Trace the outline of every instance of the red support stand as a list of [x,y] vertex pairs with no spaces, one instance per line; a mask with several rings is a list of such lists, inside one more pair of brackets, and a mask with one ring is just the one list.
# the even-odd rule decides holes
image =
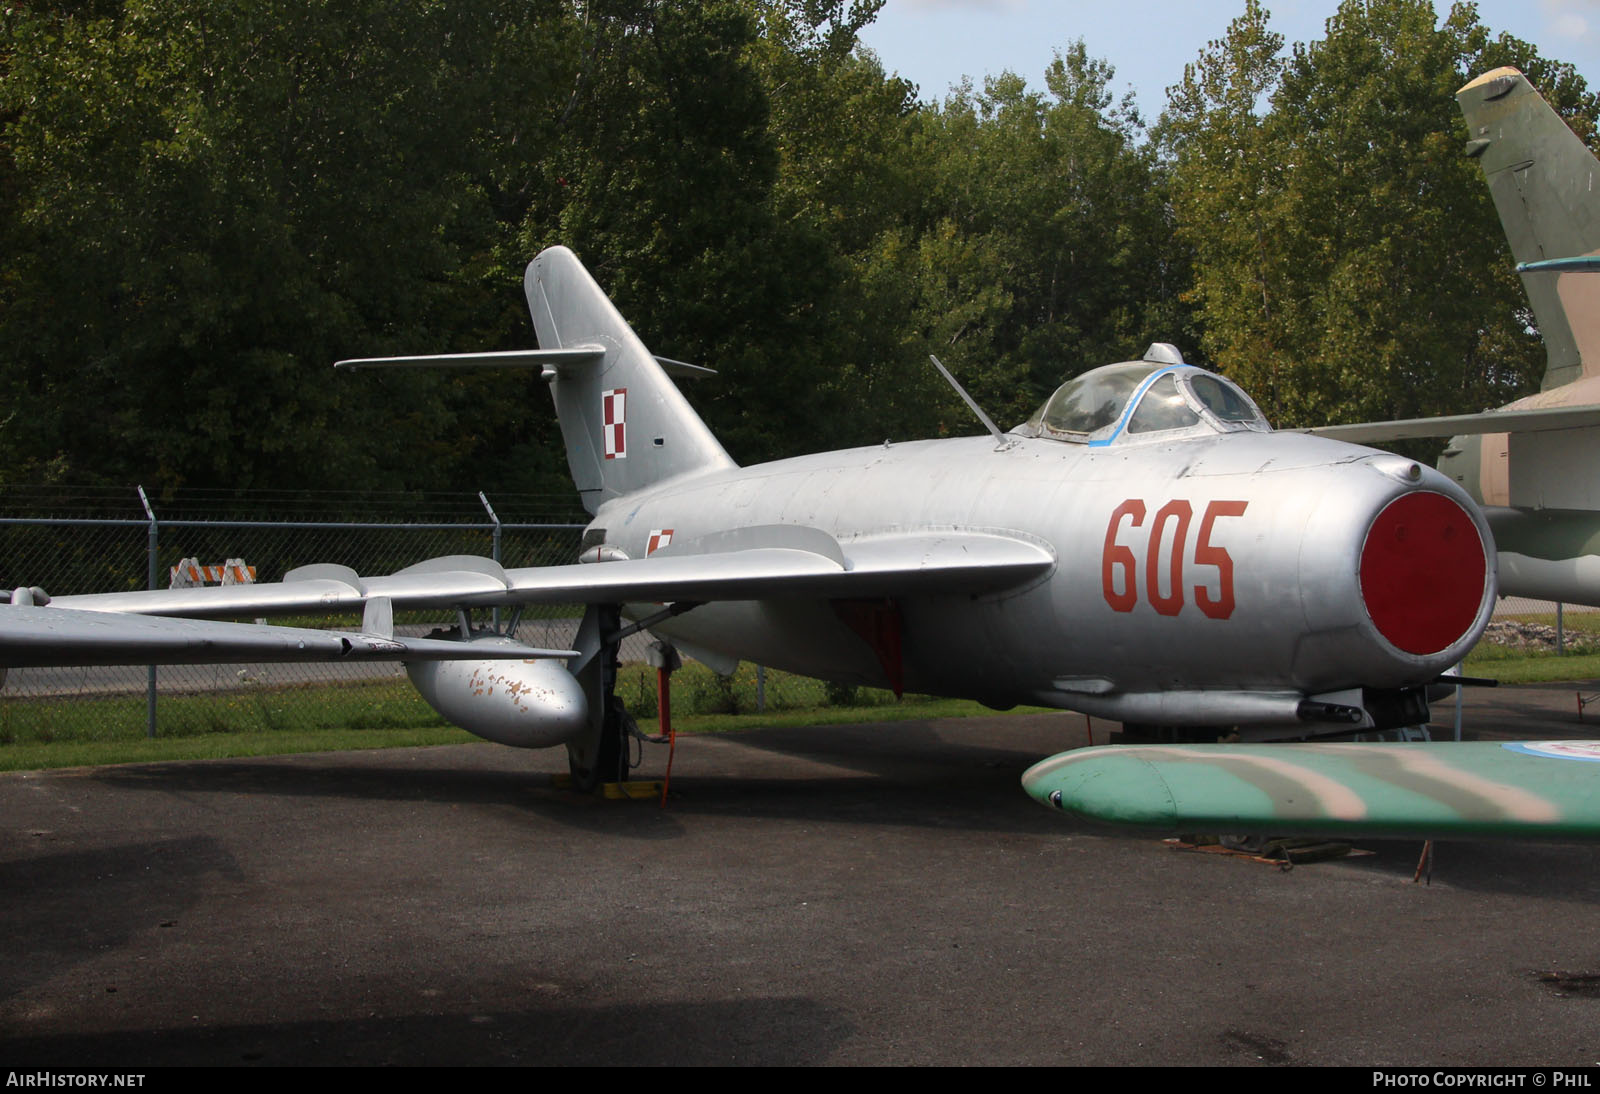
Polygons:
[[663,780],[660,807],[665,809],[676,742],[675,733],[671,727],[670,706],[670,690],[671,668],[658,667],[658,711],[660,735],[668,739],[669,753],[665,776]]

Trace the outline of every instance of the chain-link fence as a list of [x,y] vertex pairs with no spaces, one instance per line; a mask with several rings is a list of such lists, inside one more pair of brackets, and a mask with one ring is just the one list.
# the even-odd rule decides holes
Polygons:
[[[387,574],[427,559],[459,554],[493,558],[507,568],[566,564],[576,561],[585,517],[560,501],[535,496],[318,494],[182,495],[157,503],[134,491],[8,491],[0,495],[0,587],[37,586],[54,595],[168,587],[188,561],[208,570],[238,559],[258,582],[279,581],[289,569],[312,563],[340,563],[364,575]],[[122,738],[134,730],[180,735],[221,732],[400,727],[443,723],[408,684],[399,664],[282,664],[12,669],[0,691],[0,742]],[[675,693],[675,708],[684,712],[769,710],[849,700],[820,682],[744,667],[731,678],[691,672]],[[570,649],[583,612],[580,605],[527,605],[515,634],[530,645]],[[397,612],[397,631],[415,636],[457,622],[452,612]],[[654,710],[654,674],[637,671],[627,701],[641,715]],[[361,619],[354,616],[275,619],[296,626],[356,628]],[[623,662],[643,662],[649,635],[636,635],[623,643]],[[251,510],[277,513],[276,520],[250,519]]]
[[1600,649],[1600,610],[1590,606],[1567,604],[1521,597],[1508,596],[1500,599],[1483,639],[1485,643],[1518,651],[1545,651],[1557,653],[1593,653]]
[[[386,574],[426,559],[449,555],[493,557],[509,568],[574,562],[583,524],[560,505],[555,519],[503,521],[484,497],[397,497],[332,493],[250,498],[188,495],[160,507],[139,492],[7,493],[0,505],[0,586],[38,585],[52,595],[167,587],[190,560],[207,569],[239,559],[258,581],[278,581],[291,568],[314,562],[341,563],[363,574]],[[233,731],[425,725],[439,720],[408,684],[398,664],[314,664],[12,669],[0,694],[0,741],[124,737],[134,727],[175,735]],[[539,605],[524,611],[518,637],[534,645],[568,646],[582,609]],[[417,635],[454,619],[444,613],[399,613],[396,629]],[[359,617],[278,620],[303,626],[356,627]],[[252,519],[241,511],[253,508],[287,514],[272,520]],[[54,512],[24,517],[16,512],[25,505]],[[512,498],[510,508],[528,508],[529,498]]]

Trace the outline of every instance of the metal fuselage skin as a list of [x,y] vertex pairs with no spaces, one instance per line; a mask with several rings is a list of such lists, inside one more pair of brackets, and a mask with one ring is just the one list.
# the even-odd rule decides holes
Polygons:
[[[977,698],[1001,707],[1027,702],[1103,714],[1117,697],[1150,695],[1149,720],[1203,725],[1220,719],[1196,693],[1321,694],[1349,688],[1395,688],[1421,685],[1464,656],[1487,621],[1495,593],[1493,549],[1486,525],[1463,491],[1437,472],[1390,454],[1299,434],[1243,431],[1202,436],[1121,440],[1105,448],[1047,438],[1021,438],[1003,451],[988,437],[888,444],[686,476],[606,502],[590,526],[635,559],[667,530],[675,541],[753,525],[806,525],[836,536],[847,556],[854,542],[914,532],[992,532],[1033,541],[1055,554],[1055,569],[1031,583],[989,595],[913,595],[895,599],[902,624],[904,685],[914,692]],[[1443,648],[1420,654],[1399,649],[1377,629],[1363,595],[1360,568],[1364,544],[1376,517],[1394,500],[1417,491],[1441,495],[1462,507],[1485,552],[1482,590],[1469,590],[1469,624]],[[795,599],[705,605],[654,629],[700,648],[821,678],[886,686],[881,659],[827,601]]]

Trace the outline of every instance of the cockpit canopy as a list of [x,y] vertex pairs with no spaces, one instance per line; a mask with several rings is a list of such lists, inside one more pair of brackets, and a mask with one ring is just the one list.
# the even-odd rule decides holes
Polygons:
[[1252,400],[1227,379],[1183,362],[1180,352],[1168,343],[1155,343],[1146,352],[1143,360],[1117,363],[1090,370],[1064,383],[1025,424],[1013,432],[1101,446],[1120,439],[1181,430],[1202,433],[1224,433],[1244,430],[1269,431],[1269,425]]

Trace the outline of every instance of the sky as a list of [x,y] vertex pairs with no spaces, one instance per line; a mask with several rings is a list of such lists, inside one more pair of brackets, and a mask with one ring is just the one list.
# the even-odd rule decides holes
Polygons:
[[[1133,89],[1146,124],[1153,123],[1165,103],[1165,89],[1181,80],[1185,64],[1191,63],[1210,40],[1222,38],[1229,22],[1244,10],[1244,0],[906,0],[887,0],[884,10],[860,37],[889,71],[917,84],[922,100],[939,100],[966,75],[980,88],[984,77],[1009,70],[1023,76],[1031,87],[1043,90],[1043,74],[1055,51],[1082,37],[1090,56],[1109,60],[1116,70],[1111,89],[1117,94]],[[1478,0],[1479,21],[1496,33],[1505,31],[1534,44],[1542,56],[1573,64],[1592,89],[1600,86],[1600,0]],[[1270,27],[1290,43],[1324,38],[1324,24],[1338,7],[1337,0],[1266,0]],[[1448,0],[1433,0],[1441,17],[1450,10]]]

